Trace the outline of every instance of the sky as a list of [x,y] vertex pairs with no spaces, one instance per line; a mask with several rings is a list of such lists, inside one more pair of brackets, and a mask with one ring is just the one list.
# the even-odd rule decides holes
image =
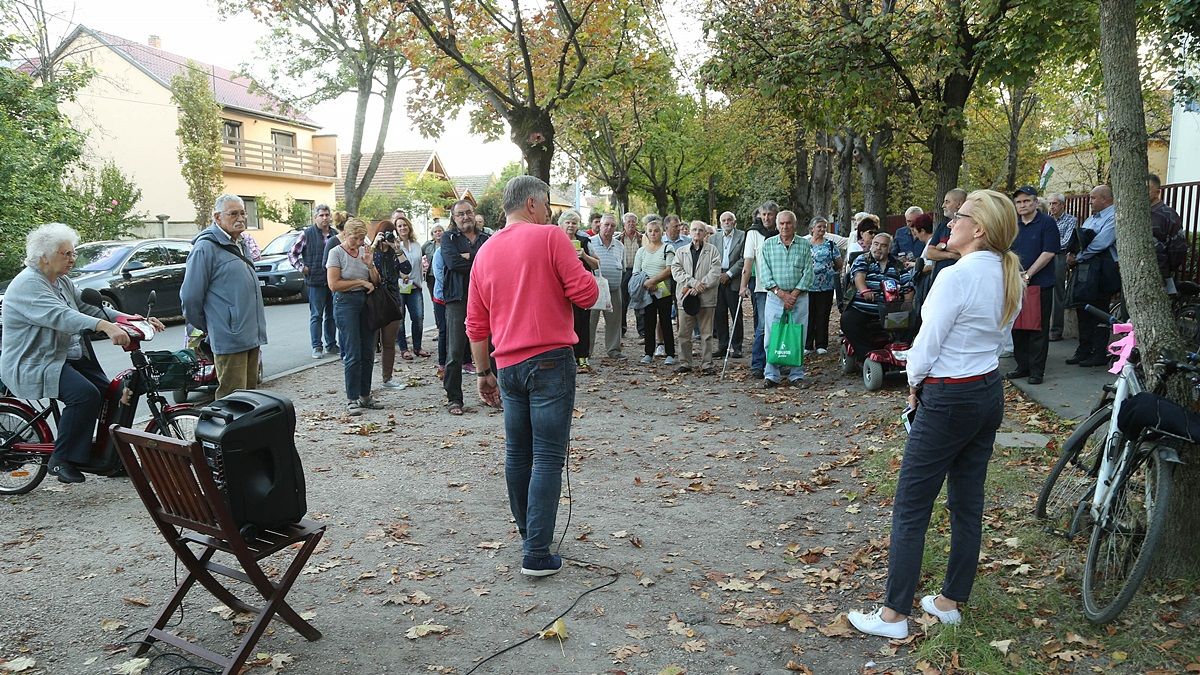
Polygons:
[[[252,63],[260,56],[256,43],[266,31],[265,27],[248,14],[222,19],[211,2],[201,0],[45,0],[46,9],[54,14],[50,22],[51,36],[59,40],[78,24],[143,43],[152,35],[160,37],[162,49],[195,60],[236,70],[241,64]],[[520,153],[506,136],[492,143],[470,133],[465,115],[447,123],[440,139],[425,138],[415,131],[405,115],[403,102],[398,98],[385,145],[386,150],[434,148],[451,175],[498,174],[506,164],[520,160]],[[306,114],[323,127],[322,132],[338,134],[340,151],[346,152],[353,132],[354,102],[350,95],[307,109]],[[687,50],[700,41],[687,38],[699,32],[698,23],[684,15],[681,0],[664,0],[670,29],[663,34]],[[367,130],[377,129],[381,104],[376,98]],[[375,143],[374,133],[364,138],[364,149],[371,149]]]

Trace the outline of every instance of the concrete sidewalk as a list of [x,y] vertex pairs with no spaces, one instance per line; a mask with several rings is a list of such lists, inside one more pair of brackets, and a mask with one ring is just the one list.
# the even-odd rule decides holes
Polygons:
[[[1107,367],[1082,367],[1066,364],[1065,360],[1072,356],[1079,343],[1076,338],[1066,338],[1061,341],[1050,343],[1044,383],[1040,385],[1031,385],[1024,379],[1012,380],[1013,384],[1032,399],[1064,418],[1082,420],[1092,409],[1100,395],[1103,385],[1115,381],[1115,376],[1108,373]],[[1010,357],[1000,360],[1000,371],[1007,372],[1016,369],[1015,361]]]

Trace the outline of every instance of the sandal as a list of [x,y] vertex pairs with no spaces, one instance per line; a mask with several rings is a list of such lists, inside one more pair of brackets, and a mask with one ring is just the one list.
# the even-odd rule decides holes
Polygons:
[[401,355],[402,359],[411,361],[413,359],[413,355],[411,351],[407,350],[402,350]]
[[464,412],[463,403],[453,402],[449,404],[448,409],[449,414],[456,416],[462,416]]
[[418,349],[413,351],[415,355],[423,358],[427,358],[431,356],[430,352]]

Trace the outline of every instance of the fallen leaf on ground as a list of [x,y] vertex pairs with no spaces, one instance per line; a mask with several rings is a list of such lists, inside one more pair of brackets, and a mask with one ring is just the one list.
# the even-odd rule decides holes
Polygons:
[[749,582],[737,579],[731,579],[717,585],[721,590],[733,591],[749,592],[754,590],[754,585]]
[[118,619],[101,619],[100,624],[101,630],[108,632],[115,631],[128,625],[126,623]]
[[478,543],[477,547],[479,548],[497,550],[503,546],[504,546],[503,542],[485,542]]
[[147,658],[134,658],[113,666],[113,673],[116,675],[139,675],[151,664],[151,659]]
[[557,638],[563,640],[568,639],[568,631],[564,620],[560,617],[548,628],[538,633],[539,637],[543,639]]
[[20,657],[0,664],[0,669],[11,673],[22,672],[34,667],[36,663],[35,659],[28,657]]
[[805,665],[790,659],[785,666],[786,670],[803,673],[805,675],[813,675],[812,669]]
[[443,633],[448,630],[448,626],[429,623],[415,625],[406,631],[405,637],[414,640],[432,633]]
[[1007,655],[1010,647],[1013,642],[1012,638],[1005,640],[996,640],[989,642],[989,645],[997,649],[1002,655]]
[[846,613],[841,613],[836,616],[834,620],[827,624],[816,628],[819,632],[828,637],[849,637],[855,634],[855,630],[849,622]]
[[689,653],[702,652],[706,651],[707,647],[706,641],[699,639],[695,639],[682,643],[681,647]]
[[674,664],[671,664],[666,666],[658,672],[658,675],[686,675],[687,672],[685,668]]

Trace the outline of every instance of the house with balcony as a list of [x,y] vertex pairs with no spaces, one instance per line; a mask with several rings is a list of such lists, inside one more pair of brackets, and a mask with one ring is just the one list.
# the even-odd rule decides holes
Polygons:
[[333,204],[339,172],[336,136],[321,133],[318,124],[269,93],[253,86],[251,80],[223,67],[202,63],[164,50],[154,35],[145,44],[80,25],[66,38],[55,54],[93,68],[95,75],[74,100],[60,106],[76,128],[87,133],[87,160],[98,163],[110,159],[143,190],[139,209],[151,217],[139,232],[144,236],[191,236],[208,223],[196,223],[177,155],[178,108],[171,98],[171,80],[188,67],[201,68],[209,80],[223,120],[223,174],[226,192],[237,194],[246,200],[250,233],[262,247],[291,226],[269,220],[261,212],[267,201],[278,208],[285,219],[292,203],[309,212],[317,203]]

